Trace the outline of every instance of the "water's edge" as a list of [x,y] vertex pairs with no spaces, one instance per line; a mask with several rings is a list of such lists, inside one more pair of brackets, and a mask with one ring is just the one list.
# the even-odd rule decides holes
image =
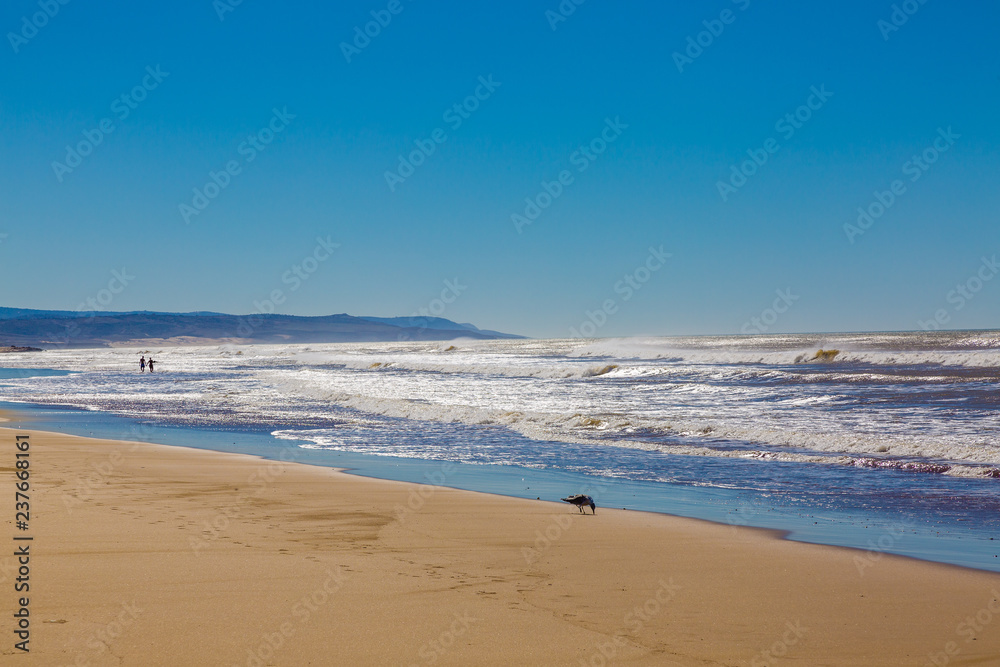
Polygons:
[[622,480],[566,471],[499,465],[482,465],[300,448],[304,443],[276,438],[265,430],[184,427],[149,423],[105,412],[58,406],[0,402],[0,408],[16,414],[19,420],[1,424],[7,428],[21,428],[120,441],[133,441],[254,455],[264,458],[344,469],[349,474],[379,479],[435,485],[517,498],[555,501],[570,493],[587,493],[595,497],[599,507],[653,512],[732,525],[781,531],[789,540],[861,550],[855,559],[860,577],[868,567],[876,565],[882,553],[1000,573],[1000,543],[973,529],[955,525],[944,525],[938,520],[808,509],[800,512],[790,508],[769,506],[767,499],[746,491]]

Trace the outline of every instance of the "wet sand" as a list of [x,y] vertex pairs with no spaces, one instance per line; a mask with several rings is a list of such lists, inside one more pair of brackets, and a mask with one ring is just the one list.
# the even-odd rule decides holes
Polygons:
[[[661,515],[601,508],[585,517],[567,504],[517,499],[436,487],[361,478],[326,468],[178,447],[88,439],[5,427],[0,430],[0,485],[7,487],[0,575],[3,665],[238,665],[429,664],[868,665],[950,665],[997,664],[1000,656],[1000,575],[863,551],[788,542],[775,533]],[[14,535],[30,535],[30,654],[14,649],[16,612]],[[15,434],[30,434],[30,530],[14,527]]]

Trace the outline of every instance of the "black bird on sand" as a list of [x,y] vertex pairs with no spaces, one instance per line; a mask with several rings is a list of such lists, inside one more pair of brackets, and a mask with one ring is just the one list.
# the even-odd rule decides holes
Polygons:
[[581,513],[585,513],[583,508],[588,505],[592,508],[592,513],[596,514],[596,506],[592,497],[582,494],[576,494],[560,499],[578,507]]

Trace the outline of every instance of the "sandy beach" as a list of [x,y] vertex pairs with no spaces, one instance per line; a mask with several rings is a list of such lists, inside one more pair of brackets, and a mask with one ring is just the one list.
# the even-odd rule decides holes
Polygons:
[[[570,505],[356,477],[331,469],[179,447],[97,440],[18,429],[16,419],[0,430],[2,483],[7,489],[0,577],[4,612],[2,658],[4,665],[242,665],[429,664],[664,665],[986,665],[1000,661],[1000,575],[868,552],[787,542],[774,533],[659,515],[602,508],[583,517]],[[15,436],[28,435],[30,458],[30,529],[14,528]],[[18,566],[12,545],[30,544],[30,593],[15,593]],[[30,653],[15,649],[18,597],[28,596]]]

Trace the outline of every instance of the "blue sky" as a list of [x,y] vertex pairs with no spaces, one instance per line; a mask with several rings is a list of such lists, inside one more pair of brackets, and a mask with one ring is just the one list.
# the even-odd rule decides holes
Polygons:
[[[999,327],[1000,277],[991,259],[999,252],[1000,62],[995,37],[1000,11],[995,3],[886,2],[770,3],[748,0],[697,3],[609,2],[467,3],[414,0],[332,3],[190,1],[155,8],[120,2],[11,0],[0,10],[1,52],[0,306],[71,309],[100,296],[102,309],[247,312],[268,309],[290,314],[409,315],[424,310],[450,319],[535,336],[596,336],[880,330]],[[859,207],[878,214],[858,226]]]

